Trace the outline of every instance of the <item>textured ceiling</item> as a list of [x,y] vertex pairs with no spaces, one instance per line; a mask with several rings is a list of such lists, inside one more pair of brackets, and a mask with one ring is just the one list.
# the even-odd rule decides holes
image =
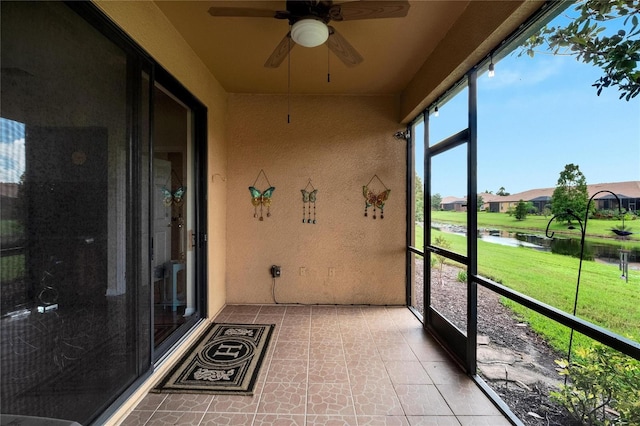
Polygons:
[[[264,63],[289,30],[288,21],[273,18],[213,17],[207,11],[213,5],[255,8],[275,11],[285,9],[285,1],[244,1],[240,2],[196,1],[156,1],[157,5],[194,50],[228,93],[286,93],[288,89],[288,66],[290,65],[290,91],[295,94],[398,94],[403,90],[470,3],[466,1],[411,1],[407,17],[335,22],[330,22],[365,59],[362,63],[354,67],[347,67],[324,45],[313,48],[295,46],[290,53],[290,64],[286,58],[277,69],[264,67]],[[326,81],[330,73],[330,82]]]

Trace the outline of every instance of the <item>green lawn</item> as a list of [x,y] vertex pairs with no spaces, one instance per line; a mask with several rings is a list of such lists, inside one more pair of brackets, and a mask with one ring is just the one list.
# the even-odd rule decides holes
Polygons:
[[25,255],[16,255],[14,256],[0,257],[0,282],[7,283],[16,279],[23,278],[25,272],[24,261]]
[[[478,240],[478,268],[480,275],[490,278],[520,292],[566,312],[572,313],[576,287],[579,259],[573,257],[543,252],[522,247],[510,247]],[[620,272],[617,265],[608,265],[590,261],[583,261],[577,312],[577,316],[622,335],[636,340],[640,339],[640,271],[630,269],[628,284],[620,276]],[[550,344],[560,351],[567,350],[570,329],[510,301],[502,300],[506,305],[510,307],[537,332],[543,335]],[[466,237],[433,230],[433,238],[443,236],[451,245],[451,251],[466,253]],[[584,336],[574,335],[574,347],[591,346],[591,341]],[[416,242],[416,247],[422,247],[421,233],[417,226],[416,235],[420,235],[420,240]],[[508,216],[499,214],[487,214],[491,216]]]
[[0,220],[0,238],[4,238],[10,236],[16,235],[20,235],[24,232],[23,230],[24,226],[20,221],[16,220]]
[[[21,255],[0,257],[0,282],[5,283],[23,277],[24,273],[24,255],[20,254]],[[0,220],[0,240],[8,241],[10,242],[19,239],[23,236],[23,224],[17,220]]]

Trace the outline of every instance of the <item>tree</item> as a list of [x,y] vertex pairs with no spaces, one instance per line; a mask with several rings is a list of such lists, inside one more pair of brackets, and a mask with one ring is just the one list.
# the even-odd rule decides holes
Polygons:
[[[444,255],[438,254],[434,254],[435,260],[436,262],[432,261],[431,265],[437,267],[438,275],[438,281],[442,287],[444,285],[444,280],[443,271],[444,265],[447,259]],[[435,238],[435,246],[445,249],[449,249],[451,246],[451,242],[447,240],[444,236],[439,236]]]
[[481,211],[483,206],[484,206],[484,200],[482,196],[480,195],[478,195],[477,198],[477,211]]
[[571,164],[567,164],[562,172],[561,172],[551,199],[551,212],[560,220],[565,220],[569,223],[576,218],[567,213],[570,212],[582,219],[585,215],[589,198],[586,179],[580,170],[578,165]]
[[505,191],[505,189],[504,187],[500,187],[498,191],[497,190],[496,195],[501,196],[506,196],[510,195],[510,193]]
[[442,202],[442,198],[441,194],[437,193],[433,195],[432,194],[430,203],[432,211],[433,210],[439,210]]
[[515,216],[516,220],[522,220],[526,219],[528,213],[531,207],[531,203],[529,202],[525,202],[521,199],[520,199],[515,209]]
[[[617,86],[620,93],[620,99],[624,98],[628,101],[640,93],[640,71],[637,64],[640,59],[640,31],[639,26],[640,0],[580,0],[573,9],[573,16],[568,17],[572,20],[565,26],[546,26],[527,40],[523,45],[521,55],[525,52],[533,58],[537,47],[546,46],[547,51],[557,54],[575,56],[577,60],[600,67],[604,74],[593,84],[599,96],[604,88]],[[616,33],[605,34],[612,26],[620,28]]]
[[423,184],[420,177],[416,172],[415,177],[415,222],[424,222],[424,199]]

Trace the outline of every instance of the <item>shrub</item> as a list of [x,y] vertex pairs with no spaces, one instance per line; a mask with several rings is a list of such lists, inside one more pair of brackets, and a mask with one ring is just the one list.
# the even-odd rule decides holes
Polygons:
[[457,275],[457,281],[458,281],[462,283],[466,283],[467,279],[467,274],[465,270],[460,270]]
[[557,360],[559,374],[567,377],[568,381],[566,385],[561,385],[559,391],[550,392],[551,397],[556,401],[564,406],[575,419],[585,425],[635,425],[640,424],[640,362],[602,344],[596,344],[590,348],[576,350],[577,358],[570,366],[566,360]]
[[[443,278],[443,270],[444,264],[446,260],[446,256],[436,254],[432,257],[431,264],[433,268],[436,264],[438,268],[438,280],[441,286],[444,285]],[[435,240],[435,245],[441,248],[448,249],[451,247],[451,243],[446,238],[442,236],[438,236]],[[435,258],[435,265],[433,259]]]
[[520,199],[516,207],[515,208],[515,218],[518,220],[522,220],[526,219],[528,213],[531,207],[531,202],[527,203]]

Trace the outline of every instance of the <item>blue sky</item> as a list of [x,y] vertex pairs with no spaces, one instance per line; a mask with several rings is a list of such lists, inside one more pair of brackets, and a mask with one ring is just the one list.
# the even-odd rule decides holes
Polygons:
[[0,182],[19,182],[20,175],[24,172],[25,164],[25,141],[24,136],[25,128],[24,124],[2,118],[0,118]]
[[[569,56],[556,56],[540,53],[531,58],[526,55],[518,57],[517,51],[495,64],[496,76],[490,79],[486,73],[478,78],[478,191],[496,191],[503,186],[507,192],[516,193],[530,189],[555,186],[560,173],[568,163],[577,164],[590,184],[635,180],[640,180],[640,95],[628,102],[620,99],[616,88],[605,89],[599,97],[592,85],[601,74],[599,68],[584,64]],[[432,168],[433,179],[432,192],[460,197],[466,195],[466,175],[463,169],[467,149],[457,148],[457,152],[438,159]],[[466,127],[467,89],[449,102],[439,107],[439,117],[431,116],[430,139],[434,143]],[[417,172],[424,177],[421,165],[417,165]],[[421,160],[423,152],[416,152],[416,158]]]

